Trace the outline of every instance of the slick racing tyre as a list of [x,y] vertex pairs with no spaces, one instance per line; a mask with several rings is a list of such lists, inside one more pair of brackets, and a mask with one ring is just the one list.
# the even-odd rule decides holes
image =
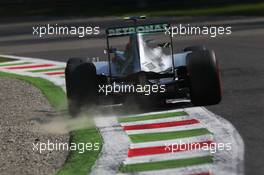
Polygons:
[[193,46],[187,47],[183,49],[184,52],[191,51],[197,51],[206,50],[206,47],[203,45],[199,45],[197,46]]
[[190,91],[190,95],[191,103],[196,106],[201,106],[218,104],[221,100],[222,94],[220,77],[219,68],[218,62],[217,62],[214,51],[210,50],[198,50],[196,51],[192,51],[194,52],[188,54],[186,59],[187,68],[189,79]]
[[75,116],[80,113],[83,107],[88,107],[88,108],[94,105],[96,101],[97,97],[97,83],[96,68],[94,64],[90,62],[87,58],[72,58],[68,60],[65,72],[66,87],[68,100],[68,105],[69,113],[73,116]]

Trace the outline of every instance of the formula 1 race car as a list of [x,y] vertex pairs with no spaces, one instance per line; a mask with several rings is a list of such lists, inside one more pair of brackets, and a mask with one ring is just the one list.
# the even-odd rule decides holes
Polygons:
[[69,111],[72,115],[76,115],[81,111],[82,107],[91,107],[95,105],[119,104],[123,103],[132,98],[134,102],[141,105],[148,104],[148,105],[165,104],[167,99],[189,99],[194,106],[201,106],[218,104],[221,100],[221,84],[220,79],[219,66],[213,50],[209,50],[202,46],[193,46],[185,48],[179,53],[174,53],[173,47],[172,36],[165,32],[170,29],[170,25],[166,23],[138,25],[137,21],[142,17],[130,17],[134,22],[132,26],[109,28],[106,31],[106,37],[107,49],[104,50],[108,57],[106,61],[91,62],[89,58],[73,58],[69,59],[65,70],[66,78],[66,87],[69,107]]

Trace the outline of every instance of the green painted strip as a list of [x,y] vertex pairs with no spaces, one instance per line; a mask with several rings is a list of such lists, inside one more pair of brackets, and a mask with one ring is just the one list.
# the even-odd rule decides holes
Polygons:
[[123,118],[119,118],[118,121],[119,122],[121,123],[130,122],[140,121],[147,120],[157,119],[166,118],[178,116],[188,115],[187,113],[183,111],[178,111],[180,112],[172,112],[168,113],[154,114],[150,115],[138,116],[134,116]]
[[0,64],[1,64],[5,62],[17,61],[17,59],[12,59],[4,57],[0,57]]
[[9,66],[16,66],[20,65],[31,64],[31,62],[21,62],[19,63],[12,63],[0,64],[0,67]]
[[200,128],[198,129],[187,130],[181,131],[165,132],[153,133],[135,134],[129,135],[130,138],[133,143],[145,142],[156,141],[166,140],[183,138],[190,137],[191,137],[208,134],[212,133],[205,128]]
[[148,171],[153,170],[157,170],[173,168],[177,168],[189,166],[204,164],[209,163],[213,163],[213,157],[211,156],[206,156],[202,157],[198,157],[182,159],[175,160],[171,160],[154,162],[142,163],[134,164],[130,164],[121,166],[120,171],[124,173],[129,172]]
[[54,68],[46,69],[34,70],[28,71],[31,72],[37,72],[35,73],[40,72],[46,72],[53,71],[62,70],[66,69],[63,67],[59,67],[61,68]]

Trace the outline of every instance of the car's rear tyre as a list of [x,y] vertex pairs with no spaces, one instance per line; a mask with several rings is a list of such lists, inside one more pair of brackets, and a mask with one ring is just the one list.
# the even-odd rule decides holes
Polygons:
[[216,59],[214,51],[210,50],[199,50],[191,52],[187,56],[187,68],[190,85],[190,93],[191,103],[196,106],[212,105],[217,104],[221,101],[222,93],[221,87],[221,83],[219,69],[219,65]]
[[79,114],[84,107],[88,107],[88,108],[92,106],[96,103],[97,95],[97,84],[98,84],[96,72],[96,68],[94,64],[90,62],[87,58],[72,58],[68,60],[65,72],[66,87],[68,100],[68,105],[69,113],[73,116],[75,116]]
[[183,49],[184,52],[191,51],[199,51],[206,50],[206,47],[203,45],[198,45],[196,46],[190,46]]

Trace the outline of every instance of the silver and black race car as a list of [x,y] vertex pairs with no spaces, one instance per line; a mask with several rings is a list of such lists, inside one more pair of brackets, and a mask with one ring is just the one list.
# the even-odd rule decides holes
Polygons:
[[106,41],[107,49],[104,50],[107,57],[106,61],[91,62],[89,58],[73,58],[69,59],[65,70],[66,78],[66,87],[69,106],[69,112],[74,115],[80,112],[83,107],[91,107],[95,105],[120,104],[125,102],[129,99],[133,99],[134,103],[142,105],[155,105],[166,104],[167,99],[189,99],[194,106],[212,105],[220,103],[222,94],[219,69],[219,65],[216,59],[214,51],[206,49],[204,46],[193,46],[185,48],[179,53],[174,53],[173,46],[172,37],[169,33],[170,27],[169,23],[149,24],[144,24],[138,25],[137,20],[141,18],[131,17],[134,22],[132,26],[109,28],[106,31]]

